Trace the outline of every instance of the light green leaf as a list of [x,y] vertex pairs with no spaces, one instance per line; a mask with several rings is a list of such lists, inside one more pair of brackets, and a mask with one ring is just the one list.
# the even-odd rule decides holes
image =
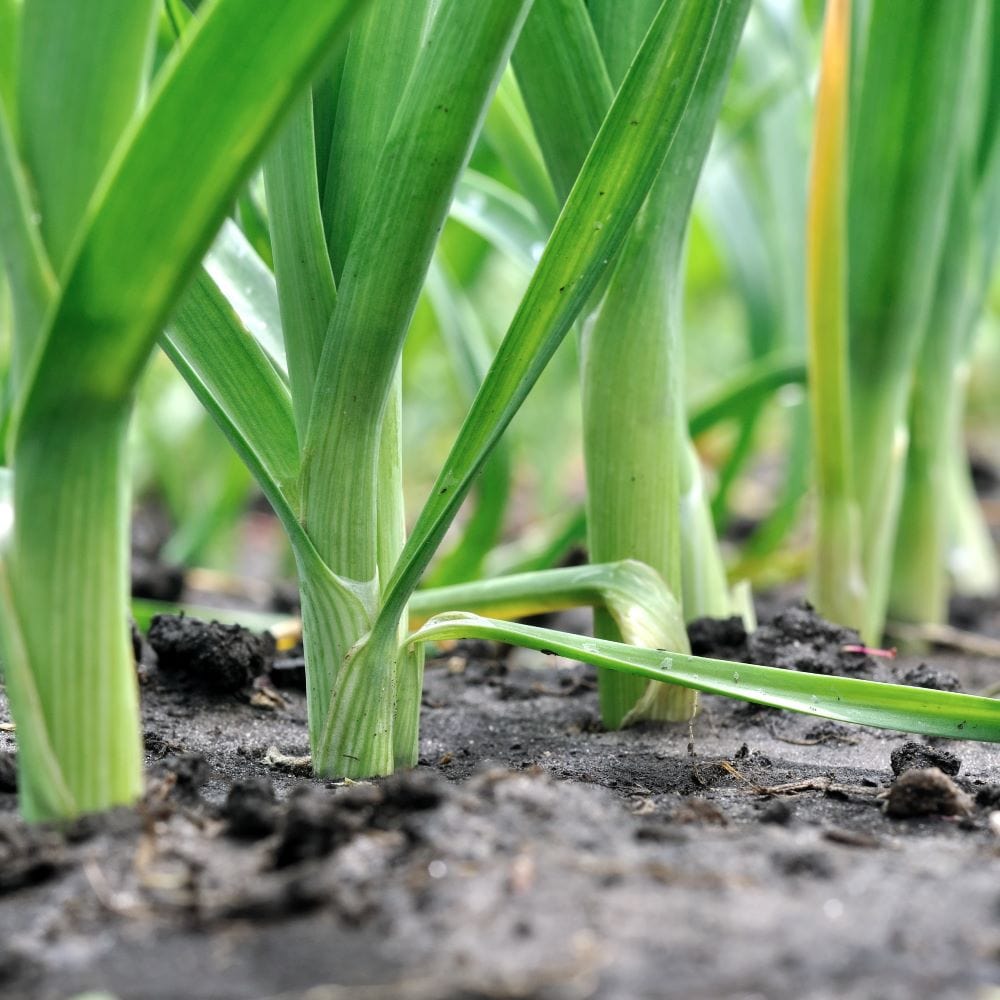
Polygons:
[[20,140],[38,199],[42,236],[56,272],[62,272],[82,217],[124,128],[137,113],[144,98],[151,67],[157,0],[103,0],[99,4],[65,3],[60,0],[33,0],[23,5],[19,58]]
[[653,650],[531,626],[497,621],[462,612],[437,616],[407,638],[408,644],[462,638],[486,638],[548,652],[652,680],[673,683],[699,691],[837,721],[944,738],[1000,742],[1000,706],[992,699],[920,688],[787,670],[694,656],[667,650]]
[[322,352],[324,338],[336,301],[336,290],[323,229],[316,170],[316,154],[311,96],[308,92],[299,102],[265,160],[264,175],[268,208],[268,218],[291,386],[294,414],[300,437],[304,438],[311,405],[313,384]]
[[[405,335],[458,177],[466,162],[493,89],[505,64],[527,5],[526,0],[479,0],[477,4],[448,0],[436,15],[380,158],[351,243],[338,289],[338,299],[317,375],[303,468],[304,514],[320,554],[341,562],[330,569],[354,580],[372,579],[375,569],[371,540],[376,530],[375,465],[383,418]],[[339,501],[342,495],[351,496],[350,505]]]
[[0,101],[0,259],[6,270],[13,305],[14,333],[12,348],[11,389],[16,396],[24,370],[42,332],[44,319],[56,293],[56,282],[39,233],[37,218],[31,203],[28,180],[24,174],[5,107]]
[[271,360],[281,379],[287,383],[287,368],[277,288],[274,276],[239,227],[227,218],[205,257],[204,269],[235,311],[246,331],[251,334]]
[[584,0],[536,0],[514,52],[512,65],[559,201],[564,202],[573,185],[610,106],[614,93]]
[[[164,67],[145,115],[126,140],[102,182],[64,282],[63,290],[22,415],[23,425],[31,425],[49,411],[73,414],[93,400],[118,405],[126,398],[178,296],[282,113],[304,86],[361,5],[345,0],[317,5],[310,0],[289,0],[277,5],[246,4],[238,0],[218,0],[190,30],[190,39]],[[228,98],[224,101],[204,100],[205,80]]]
[[298,455],[295,426],[289,392],[256,340],[248,334],[225,297],[205,271],[201,271],[191,284],[162,339],[162,347],[246,463],[290,532],[299,531],[297,517]]

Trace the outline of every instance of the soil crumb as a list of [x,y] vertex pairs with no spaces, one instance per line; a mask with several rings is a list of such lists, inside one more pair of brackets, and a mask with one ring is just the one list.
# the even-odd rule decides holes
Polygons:
[[898,682],[910,686],[949,692],[958,692],[961,686],[957,675],[951,671],[933,668],[922,662],[915,666],[900,672]]
[[216,621],[207,622],[181,615],[154,615],[149,631],[148,640],[156,654],[160,670],[182,676],[209,690],[221,693],[232,693],[247,687],[258,676],[264,673],[274,653],[274,640],[265,633],[256,633],[239,625],[224,625]]
[[17,790],[17,778],[16,755],[10,752],[2,751],[0,754],[0,792],[7,793],[15,793]]
[[935,815],[948,816],[966,816],[972,814],[972,805],[969,797],[946,775],[937,767],[905,770],[890,787],[886,803],[886,815],[897,819]]
[[858,631],[830,623],[817,613],[807,601],[800,601],[778,612],[755,631],[748,634],[741,619],[736,616],[721,619],[699,618],[688,624],[688,634],[693,654],[707,657],[745,662],[799,671],[840,676],[873,677],[878,669],[875,660],[866,653],[855,651],[863,645]]
[[946,775],[953,777],[957,775],[961,768],[961,760],[951,752],[914,741],[909,741],[892,750],[890,757],[892,773],[898,777],[908,770],[937,768]]
[[225,833],[237,839],[254,840],[269,836],[276,829],[278,817],[277,801],[273,784],[268,777],[251,777],[234,783],[229,791],[221,813],[226,822]]

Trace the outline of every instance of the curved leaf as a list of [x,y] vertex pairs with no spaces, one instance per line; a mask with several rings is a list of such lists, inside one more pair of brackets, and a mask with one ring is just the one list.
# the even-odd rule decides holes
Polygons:
[[663,650],[653,650],[525,625],[496,621],[463,612],[438,616],[408,637],[408,643],[464,638],[488,638],[559,655],[649,679],[682,685],[696,690],[842,722],[944,738],[1000,742],[1000,704],[989,698],[870,681],[814,674],[706,658]]
[[[191,28],[190,37],[165,66],[147,110],[104,175],[65,277],[63,290],[21,414],[22,428],[51,411],[74,413],[91,401],[120,404],[127,396],[177,298],[278,121],[362,5],[348,0],[316,4],[310,0],[286,0],[279,4],[248,4],[238,0],[220,0]],[[226,100],[205,100],[206,80]]]

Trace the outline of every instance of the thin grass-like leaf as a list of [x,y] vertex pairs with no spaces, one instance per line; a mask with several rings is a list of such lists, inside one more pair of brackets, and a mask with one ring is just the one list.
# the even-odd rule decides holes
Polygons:
[[161,340],[162,347],[253,473],[290,534],[302,533],[298,521],[298,450],[290,394],[257,341],[248,334],[229,302],[204,270],[195,277]]
[[531,626],[499,621],[459,612],[437,616],[407,638],[409,643],[465,638],[486,638],[548,652],[652,680],[678,684],[699,691],[837,721],[944,738],[1000,742],[1000,710],[996,701],[987,698],[877,682],[814,674],[694,656],[666,650],[645,649],[607,640],[593,639]]
[[273,273],[238,226],[227,218],[206,255],[203,265],[204,269],[235,311],[247,332],[251,334],[271,360],[282,381],[288,382],[287,365],[276,283]]

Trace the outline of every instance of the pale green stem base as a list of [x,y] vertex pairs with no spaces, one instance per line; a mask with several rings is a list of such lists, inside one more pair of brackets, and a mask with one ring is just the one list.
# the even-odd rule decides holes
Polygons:
[[[9,563],[11,601],[21,634],[7,640],[16,648],[8,651],[26,668],[8,689],[15,720],[30,729],[32,721],[45,727],[38,740],[47,744],[50,760],[39,760],[26,740],[19,755],[19,787],[23,813],[30,820],[53,820],[133,802],[142,792],[142,759],[136,673],[127,624],[128,608],[126,414],[113,412],[85,419],[50,420],[22,435],[16,446],[15,513],[13,545]],[[54,761],[69,796],[55,801],[49,784]]]

